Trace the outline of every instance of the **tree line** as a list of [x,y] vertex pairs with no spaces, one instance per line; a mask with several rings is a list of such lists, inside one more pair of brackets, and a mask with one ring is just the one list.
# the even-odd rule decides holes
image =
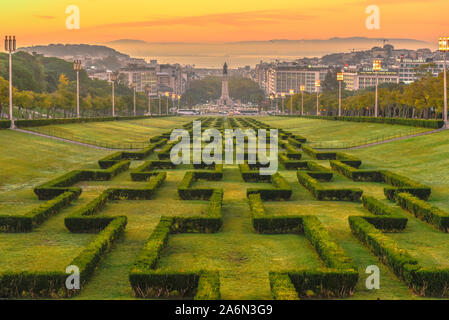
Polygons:
[[[13,55],[13,93],[14,117],[20,119],[50,118],[63,117],[74,117],[76,113],[76,75],[72,63],[58,58],[47,57],[37,54],[29,54],[25,52],[18,52]],[[110,116],[112,112],[112,90],[110,82],[89,78],[86,70],[80,70],[80,113],[82,117],[89,117]],[[119,78],[115,86],[115,109],[117,115],[132,115],[134,107],[133,96],[133,90],[128,87],[123,80]],[[9,62],[7,54],[0,54],[0,119],[7,117],[9,112],[9,81],[5,80],[9,78]],[[142,115],[149,112],[148,97],[143,93],[137,92],[136,97],[137,114]],[[159,113],[159,102],[156,98],[151,100],[151,113]],[[161,98],[162,112],[165,114],[166,98]],[[169,108],[173,103],[169,101]]]
[[[444,105],[443,92],[443,82],[444,78],[442,72],[437,78],[426,72],[420,76],[419,80],[409,84],[400,83],[398,84],[380,84],[378,90],[379,117],[386,117],[420,118],[425,119],[437,119],[442,118]],[[343,85],[342,94],[342,116],[373,116],[375,107],[375,87],[354,91],[345,90]],[[323,91],[319,96],[319,108],[321,115],[338,115],[338,109],[339,105],[338,100],[338,84],[335,73],[331,76],[327,77],[323,84]],[[311,115],[316,115],[316,93],[304,93],[304,113]],[[284,110],[289,113],[292,98],[293,111],[297,113],[301,112],[302,99],[301,94],[297,94],[285,98],[284,105]],[[280,100],[278,105],[281,106]]]

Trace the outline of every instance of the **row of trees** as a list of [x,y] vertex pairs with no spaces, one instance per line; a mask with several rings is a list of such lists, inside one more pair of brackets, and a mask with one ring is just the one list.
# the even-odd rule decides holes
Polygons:
[[[35,54],[31,55],[24,52],[17,52],[13,58],[13,93],[14,117],[20,119],[50,118],[61,117],[76,117],[76,76],[72,63],[56,58],[50,58]],[[110,116],[112,112],[112,87],[107,81],[89,79],[86,70],[80,70],[80,112],[82,117]],[[133,96],[133,89],[128,88],[119,77],[115,87],[115,109],[117,115],[132,115],[134,107]],[[8,117],[9,107],[9,82],[4,79],[8,79],[8,66],[7,55],[0,53],[0,119]],[[136,93],[137,114],[142,115],[149,112],[149,104],[148,97],[143,93]],[[159,101],[152,99],[151,104],[151,113],[159,113]],[[161,112],[166,114],[167,98],[161,98]],[[169,109],[173,105],[170,98]]]
[[[189,87],[185,94],[183,96],[181,101],[186,105],[191,106],[207,103],[220,98],[222,86],[222,77],[214,77],[210,76],[200,80],[195,80],[190,82]],[[233,100],[238,100],[245,104],[249,102],[256,104],[262,104],[264,100],[264,93],[255,82],[249,79],[241,77],[229,77],[229,94]]]
[[[417,81],[408,85],[402,83],[398,84],[383,84],[379,85],[378,95],[379,99],[379,116],[388,117],[422,118],[426,119],[435,118],[442,118],[444,105],[443,92],[443,73],[436,77],[429,74],[425,74]],[[375,94],[375,88],[369,88],[364,90],[360,90],[355,92],[342,89],[342,114],[345,116],[374,116]],[[338,82],[337,85],[327,85],[319,96],[319,107],[321,115],[338,115]],[[300,114],[302,104],[301,93],[296,95],[286,97],[284,103],[284,111],[289,113],[292,99],[293,111]],[[311,115],[316,114],[316,93],[304,93],[304,113]],[[280,110],[282,105],[279,98],[278,105]]]

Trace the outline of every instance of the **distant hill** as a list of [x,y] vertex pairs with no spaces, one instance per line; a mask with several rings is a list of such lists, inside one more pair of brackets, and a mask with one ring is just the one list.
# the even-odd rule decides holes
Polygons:
[[101,45],[75,44],[51,44],[46,46],[35,46],[19,48],[18,50],[30,53],[36,52],[45,56],[63,58],[69,56],[89,56],[99,58],[114,56],[115,57],[124,59],[129,58],[129,56],[109,47]]

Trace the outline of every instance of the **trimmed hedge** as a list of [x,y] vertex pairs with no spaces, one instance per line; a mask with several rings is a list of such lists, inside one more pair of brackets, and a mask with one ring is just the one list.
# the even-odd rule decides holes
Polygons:
[[176,168],[176,164],[175,166],[171,161],[167,160],[150,160],[152,161],[147,161],[131,172],[130,174],[133,181],[144,181],[149,180],[147,179],[151,177],[156,173],[152,170],[161,169],[172,169]]
[[0,129],[9,129],[11,126],[11,121],[9,120],[0,120]]
[[408,193],[397,193],[396,196],[396,201],[399,206],[413,214],[418,218],[434,226],[438,229],[444,232],[448,232],[449,228],[449,213],[442,210]]
[[242,178],[245,182],[269,182],[272,178],[268,175],[261,175],[259,170],[254,170],[246,163],[242,164],[239,164],[239,168]]
[[421,267],[416,259],[415,259],[405,250],[400,248],[397,242],[382,233],[362,217],[355,217],[353,216],[348,218],[352,232],[364,243],[370,248],[372,252],[378,256],[380,260],[386,264],[392,269],[394,273],[406,282],[408,286],[414,290],[418,294],[425,296],[445,297],[449,296],[448,288],[449,286],[449,269],[425,268]]
[[336,158],[336,152],[328,151],[318,151],[308,146],[304,146],[303,144],[302,149],[306,154],[307,154],[315,159],[320,160],[335,160]]
[[269,272],[269,278],[271,291],[272,295],[275,300],[299,300],[298,293],[290,278],[288,272],[282,272],[284,273],[276,272]]
[[33,228],[45,222],[49,217],[58,213],[67,206],[71,204],[71,202],[79,197],[80,192],[76,192],[68,191],[53,199],[48,201],[35,209],[22,216],[0,216],[0,232],[12,232],[16,233],[21,232],[31,232]]
[[292,193],[292,189],[289,183],[277,172],[273,175],[270,176],[270,180],[274,187],[275,188],[247,188],[247,197],[252,194],[259,194],[263,200],[287,200],[291,198]]
[[[65,282],[69,274],[59,271],[48,271],[46,272],[4,272],[0,273],[0,297],[5,298],[49,298],[62,297],[66,298],[78,294],[80,290],[70,290],[66,289]],[[95,238],[69,265],[74,265],[78,267],[80,271],[81,286],[84,286],[94,272],[100,260],[112,245],[115,240],[122,234],[126,226],[127,219],[124,215],[113,219]]]
[[329,201],[353,201],[358,202],[363,193],[361,189],[354,188],[350,189],[338,189],[324,188],[317,180],[312,177],[309,173],[305,172],[298,171],[297,174],[298,181],[308,190],[309,190],[314,197],[318,200],[322,201],[326,200]]
[[384,181],[382,172],[379,170],[363,170],[357,169],[340,161],[336,160],[330,160],[330,164],[332,168],[336,171],[349,178],[355,181],[372,182],[382,182]]
[[412,119],[402,118],[397,118],[375,117],[362,117],[340,116],[341,117],[335,116],[304,116],[302,117],[315,119],[334,120],[346,121],[359,122],[364,122],[381,123],[397,125],[402,125],[419,127],[432,128],[437,129],[443,127],[445,121],[439,120]]
[[274,234],[297,233],[302,233],[303,230],[302,225],[302,217],[294,216],[275,216],[267,215],[265,211],[261,197],[262,196],[258,193],[248,195],[248,197],[253,227],[259,233],[264,234]]
[[395,201],[396,194],[406,192],[404,193],[409,193],[423,200],[427,200],[430,196],[431,192],[431,188],[425,185],[419,183],[401,175],[393,173],[389,171],[382,171],[384,182],[394,187],[388,187],[384,188],[384,192],[388,199]]
[[223,195],[223,190],[214,190],[210,200],[210,205],[206,216],[190,217],[161,217],[160,221],[150,236],[134,263],[129,275],[131,286],[136,297],[148,298],[155,297],[171,297],[175,296],[192,297],[196,300],[211,300],[220,298],[220,284],[218,272],[205,271],[177,272],[170,272],[163,270],[156,270],[157,265],[164,247],[167,243],[169,234],[173,233],[190,232],[217,232],[222,224],[221,210]]
[[69,191],[77,193],[81,193],[81,189],[77,187],[71,187],[75,184],[81,181],[108,181],[118,174],[129,169],[130,161],[122,161],[104,170],[75,170],[61,176],[35,188],[34,191],[40,200],[49,200],[62,194]]
[[166,143],[167,139],[162,139],[155,143],[151,144],[147,147],[139,151],[130,152],[126,151],[118,152],[112,154],[98,161],[99,165],[102,169],[107,169],[121,161],[126,160],[142,160],[146,158],[152,154],[155,149]]
[[407,218],[400,217],[397,210],[387,205],[375,198],[370,196],[363,195],[362,200],[363,206],[369,211],[376,216],[367,216],[363,218],[373,225],[378,229],[385,231],[390,231],[405,230],[408,220]]
[[123,117],[119,116],[117,117],[101,117],[79,118],[69,118],[47,119],[25,120],[16,120],[15,123],[17,127],[32,127],[52,125],[63,124],[81,123],[92,122],[98,122],[128,120],[135,120],[156,117],[154,116],[141,116],[133,117],[125,116]]
[[144,188],[134,189],[126,189],[114,188],[108,189],[90,202],[84,207],[78,210],[71,215],[65,218],[65,226],[72,232],[97,232],[101,230],[113,220],[113,218],[105,216],[93,216],[105,207],[108,201],[121,199],[132,200],[146,200],[151,199],[154,194],[156,189],[166,180],[166,175],[165,171],[160,173],[155,173],[154,176]]
[[178,194],[182,200],[206,200],[210,199],[216,189],[203,187],[201,188],[191,188],[193,182],[198,180],[217,181],[222,179],[223,175],[223,165],[215,165],[215,170],[192,171],[186,172],[183,179],[178,187]]

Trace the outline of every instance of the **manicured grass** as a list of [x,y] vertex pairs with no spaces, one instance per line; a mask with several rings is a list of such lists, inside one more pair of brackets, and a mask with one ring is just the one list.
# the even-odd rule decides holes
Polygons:
[[36,197],[32,191],[33,187],[67,172],[67,171],[82,168],[97,168],[95,161],[106,155],[110,152],[52,140],[9,130],[0,130],[1,151],[0,164],[0,214],[22,214],[39,204]]
[[[252,227],[245,189],[253,187],[270,187],[268,183],[244,183],[237,167],[225,165],[223,181],[212,182],[202,181],[195,182],[195,187],[210,186],[224,189],[223,216],[223,228],[216,234],[171,234],[167,245],[157,268],[176,270],[208,269],[220,271],[221,295],[223,299],[271,299],[268,271],[302,268],[315,268],[323,265],[315,250],[302,235],[264,235],[255,233]],[[94,275],[77,299],[133,299],[128,273],[137,255],[162,216],[188,216],[205,214],[209,201],[185,201],[178,198],[177,187],[190,167],[182,166],[175,170],[162,170],[168,173],[166,182],[158,189],[154,199],[146,201],[111,201],[98,215],[110,216],[127,215],[128,223],[124,235],[118,240],[100,263]],[[0,214],[22,214],[40,203],[32,192],[32,186],[76,168],[98,168],[96,161],[109,152],[102,151],[9,131],[0,131],[0,138],[6,137],[8,147],[0,158],[0,165],[12,171],[0,171]],[[294,190],[290,201],[264,202],[268,215],[316,215],[333,238],[358,265],[359,281],[352,299],[422,299],[415,294],[381,262],[351,233],[348,223],[348,216],[369,214],[360,203],[316,201],[308,191],[298,183],[295,171],[280,170]],[[64,218],[83,206],[107,188],[141,186],[143,182],[132,182],[128,170],[105,182],[80,182],[83,192],[78,200],[29,234],[0,234],[0,270],[64,270],[68,263],[94,238],[95,234],[72,234],[64,226]],[[449,132],[436,134],[348,152],[362,158],[362,168],[382,168],[403,174],[431,186],[434,191],[430,202],[449,209],[449,191],[447,179],[449,175]],[[404,232],[388,234],[425,266],[449,267],[447,252],[449,248],[448,236],[405,212],[401,212],[410,221]],[[335,173],[334,178],[327,186],[360,188],[367,194],[385,200],[383,192],[384,184],[355,182]],[[119,137],[130,124],[115,121],[110,130],[100,126],[86,130],[111,141],[121,141]],[[365,268],[377,264],[381,273],[381,290],[367,290]],[[366,134],[357,123],[348,123],[341,129],[347,137]],[[279,118],[265,121],[275,127],[274,122],[306,121],[334,123],[330,121]],[[333,131],[320,124],[315,130],[323,137],[334,138]],[[293,132],[309,137],[313,135],[313,130],[299,125]],[[175,118],[172,124],[162,123],[158,133],[181,124],[180,118]],[[91,124],[78,124],[75,131],[81,132]],[[153,136],[137,129],[136,134],[148,137]],[[132,123],[132,128],[147,127],[143,124]],[[132,161],[131,169],[139,165],[142,161]],[[328,168],[330,161],[317,161]],[[113,125],[122,126],[115,134]],[[391,202],[383,200],[387,205],[394,206]],[[311,160],[305,154],[303,160]],[[155,159],[155,154],[148,159]]]
[[258,119],[274,127],[286,129],[294,133],[307,137],[309,142],[315,147],[326,148],[341,148],[360,145],[375,142],[379,140],[384,140],[385,138],[428,131],[430,129],[405,126],[373,123],[350,123],[343,121],[334,121],[302,118],[278,117],[262,117]]
[[27,129],[37,132],[81,142],[112,148],[143,148],[148,142],[150,137],[156,136],[166,131],[171,128],[178,127],[195,118],[183,117],[165,117],[163,118],[155,118],[124,121],[91,122],[82,124],[70,124],[54,125],[30,128]]
[[363,168],[376,168],[387,169],[407,176],[420,182],[430,186],[432,189],[432,195],[429,201],[433,204],[449,210],[449,131],[445,131],[439,133],[397,141],[389,143],[356,150],[344,151],[359,157],[363,160]]

